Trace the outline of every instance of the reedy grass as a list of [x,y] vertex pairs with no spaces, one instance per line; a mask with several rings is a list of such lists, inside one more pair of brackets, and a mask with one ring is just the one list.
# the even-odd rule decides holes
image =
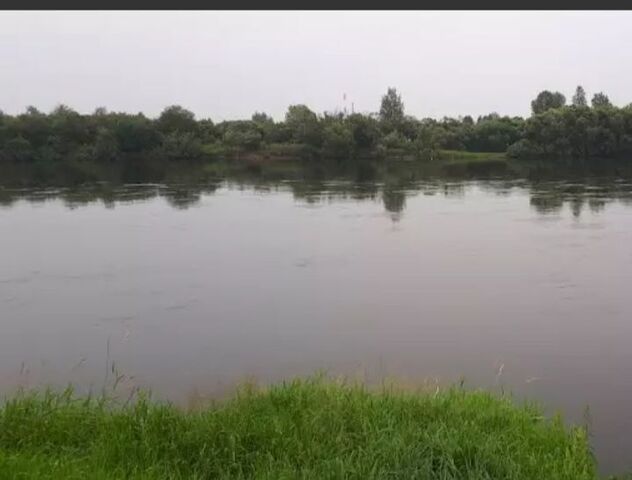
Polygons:
[[429,393],[415,393],[386,388],[374,392],[359,384],[339,383],[316,377],[283,383],[262,389],[244,385],[231,400],[188,412],[169,404],[152,401],[145,393],[124,405],[103,398],[79,398],[69,390],[62,392],[22,393],[8,399],[0,409],[0,479],[307,479],[500,479],[595,480],[595,465],[583,427],[566,428],[559,417],[545,419],[536,405],[518,405],[508,397],[454,387]]

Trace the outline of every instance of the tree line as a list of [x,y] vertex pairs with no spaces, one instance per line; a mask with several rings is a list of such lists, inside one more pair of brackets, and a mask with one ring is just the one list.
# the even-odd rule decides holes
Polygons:
[[614,158],[632,155],[632,105],[620,108],[613,105],[604,93],[595,93],[589,107],[584,89],[579,85],[568,106],[564,95],[558,92],[542,91],[531,103],[532,115],[528,118],[504,116],[493,113],[475,118],[471,116],[418,119],[406,114],[401,95],[391,87],[382,98],[379,112],[370,114],[334,112],[316,113],[305,105],[290,105],[282,121],[275,121],[266,113],[256,112],[247,120],[214,122],[210,119],[197,119],[192,112],[180,106],[169,106],[156,118],[150,118],[141,113],[135,114],[108,111],[99,107],[91,114],[81,114],[62,104],[47,114],[29,106],[24,113],[13,116],[0,112],[0,161],[11,162],[112,161],[119,159],[140,157],[153,159],[186,160],[221,158],[249,155],[344,158],[402,156],[433,160],[443,149],[471,152],[506,152],[508,156],[524,158]]

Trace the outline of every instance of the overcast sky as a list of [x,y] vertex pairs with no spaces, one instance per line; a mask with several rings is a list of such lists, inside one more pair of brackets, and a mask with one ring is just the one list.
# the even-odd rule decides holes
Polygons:
[[577,84],[582,84],[589,95],[602,90],[619,106],[632,102],[632,12],[7,12],[0,12],[0,109],[14,115],[31,104],[47,112],[60,102],[87,114],[99,105],[115,111],[142,112],[155,117],[165,105],[179,104],[195,112],[197,116],[218,120],[250,117],[253,111],[265,111],[280,120],[289,104],[304,103],[319,112],[344,108],[343,93],[347,93],[347,107],[363,112],[378,111],[380,99],[390,85],[400,90],[408,114],[433,117],[491,113],[528,115],[530,100],[542,89],[560,90],[569,100]]

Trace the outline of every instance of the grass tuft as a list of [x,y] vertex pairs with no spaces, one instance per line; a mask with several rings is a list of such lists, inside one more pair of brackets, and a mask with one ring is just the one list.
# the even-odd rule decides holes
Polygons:
[[547,421],[535,406],[514,404],[509,398],[456,388],[430,393],[403,392],[389,387],[374,392],[361,385],[327,381],[317,377],[287,382],[261,389],[251,386],[244,387],[229,401],[200,410],[186,411],[168,404],[155,402],[142,395],[129,405],[120,405],[98,398],[78,398],[69,390],[65,392],[24,393],[10,399],[0,408],[0,479],[295,479],[464,479],[477,480],[502,479],[595,480],[595,467],[584,428],[566,428],[558,417]]

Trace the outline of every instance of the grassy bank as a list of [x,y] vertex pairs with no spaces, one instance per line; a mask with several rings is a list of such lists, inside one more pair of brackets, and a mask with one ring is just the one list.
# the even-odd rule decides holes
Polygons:
[[449,161],[479,161],[506,160],[508,156],[503,152],[472,152],[456,150],[440,150],[438,154],[438,159]]
[[559,419],[545,420],[537,408],[513,404],[510,400],[485,393],[455,389],[424,394],[403,393],[390,390],[371,392],[364,388],[312,379],[278,385],[265,390],[243,389],[232,400],[193,412],[141,399],[128,406],[115,406],[104,401],[79,399],[67,394],[22,395],[11,399],[0,409],[0,479],[155,479],[250,478],[369,479],[373,478],[470,479],[596,479],[595,469],[583,428],[566,428]]

